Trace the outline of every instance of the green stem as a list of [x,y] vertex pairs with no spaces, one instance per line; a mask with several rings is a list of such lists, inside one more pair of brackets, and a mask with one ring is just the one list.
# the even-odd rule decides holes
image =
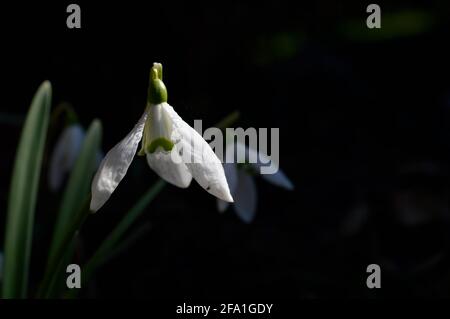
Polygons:
[[[146,192],[117,225],[103,241],[97,250],[83,267],[82,286],[87,282],[98,266],[104,263],[106,259],[110,257],[111,253],[118,244],[125,233],[130,227],[143,213],[148,205],[160,192],[167,184],[165,181],[160,179]],[[77,292],[68,294],[73,297]],[[124,244],[123,242],[120,247]]]
[[37,298],[42,298],[48,295],[49,291],[51,288],[54,277],[58,275],[56,270],[60,268],[60,264],[65,259],[63,258],[68,245],[74,237],[76,233],[81,227],[84,222],[90,213],[89,208],[90,196],[85,202],[73,221],[69,231],[64,235],[63,239],[59,242],[54,254],[50,257],[48,262],[43,280],[37,294]]
[[60,261],[55,271],[55,274],[50,281],[48,289],[43,297],[46,298],[55,298],[58,294],[63,288],[65,283],[64,277],[65,273],[65,268],[71,261],[73,257],[76,247],[76,237],[79,233],[75,233],[74,237],[67,246],[63,256]]
[[223,119],[216,124],[216,127],[222,130],[230,126],[239,119],[240,115],[240,112],[238,111],[234,111],[228,115]]
[[[126,251],[131,247],[146,234],[151,228],[151,224],[147,222],[133,230],[132,234],[122,241],[123,242],[118,243],[116,248],[112,251],[104,254],[98,258],[92,258],[87,262],[83,268],[82,279],[82,288],[88,283],[90,279],[97,269],[101,267],[108,262],[118,256],[125,251]],[[71,299],[76,298],[81,289],[73,289],[67,290],[64,294],[64,299]]]
[[152,201],[167,184],[164,180],[159,180],[149,189],[133,207],[115,228],[111,232],[108,236],[102,243],[94,255],[93,259],[97,256],[102,256],[106,252],[112,249],[115,245],[138,217],[145,211],[145,207]]

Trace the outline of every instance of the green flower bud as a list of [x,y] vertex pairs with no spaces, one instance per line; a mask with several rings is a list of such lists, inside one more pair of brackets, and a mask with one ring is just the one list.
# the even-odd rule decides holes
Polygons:
[[158,104],[162,103],[167,102],[167,90],[162,80],[162,65],[159,63],[154,63],[150,71],[150,78],[148,92],[148,102],[151,104]]

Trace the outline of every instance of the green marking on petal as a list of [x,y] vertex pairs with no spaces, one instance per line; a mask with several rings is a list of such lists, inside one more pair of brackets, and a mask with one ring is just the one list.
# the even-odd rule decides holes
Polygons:
[[158,147],[162,147],[164,150],[168,152],[172,150],[174,146],[174,143],[166,138],[161,137],[152,141],[150,145],[148,146],[146,146],[146,152],[149,153],[154,153],[157,149]]

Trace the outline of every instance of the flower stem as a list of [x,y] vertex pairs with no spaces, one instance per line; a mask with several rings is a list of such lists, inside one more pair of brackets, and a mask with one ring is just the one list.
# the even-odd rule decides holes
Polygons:
[[90,212],[89,210],[90,196],[89,196],[82,207],[79,212],[75,217],[73,221],[69,231],[65,233],[63,239],[59,242],[54,255],[50,256],[46,269],[45,273],[44,278],[38,290],[37,297],[40,298],[44,298],[48,297],[54,283],[55,278],[58,274],[57,269],[61,268],[61,263],[63,262],[64,258],[63,258],[67,247],[75,236],[76,232],[80,229]]
[[[97,250],[83,267],[82,286],[88,281],[97,268],[103,264],[111,255],[111,251],[115,248],[123,237],[123,236],[133,223],[146,211],[145,209],[148,205],[160,192],[167,184],[164,180],[160,179],[150,188],[128,212],[115,228],[110,233],[103,241]],[[69,295],[73,297],[73,293]]]
[[239,119],[240,115],[240,112],[238,111],[234,111],[228,115],[216,124],[216,127],[222,130],[223,130],[230,126]]

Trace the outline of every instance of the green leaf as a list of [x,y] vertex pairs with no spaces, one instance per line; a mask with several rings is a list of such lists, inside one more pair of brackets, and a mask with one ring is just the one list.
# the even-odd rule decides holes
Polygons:
[[94,172],[97,154],[100,146],[102,131],[102,127],[99,120],[94,120],[89,128],[85,138],[79,155],[69,178],[62,200],[55,227],[49,255],[50,260],[54,258],[59,245],[60,246],[65,235],[68,231],[75,216],[81,209],[85,199],[88,195],[91,182]]
[[[96,269],[108,260],[124,247],[128,247],[130,243],[135,242],[136,238],[135,236],[131,236],[123,241],[122,239],[125,233],[142,214],[148,205],[160,192],[167,184],[166,182],[160,179],[142,196],[139,200],[125,215],[119,223],[103,241],[91,258],[82,269],[84,269],[82,278],[83,284],[88,282],[89,279]],[[140,237],[144,231],[148,230],[148,225],[137,232],[136,236]],[[72,296],[76,294],[73,292]]]
[[75,253],[78,242],[78,233],[76,233],[72,240],[67,245],[61,260],[58,265],[52,277],[45,295],[42,297],[49,298],[55,298],[60,295],[60,294],[66,287],[66,281],[67,275],[66,271],[67,265],[71,264]]
[[102,260],[99,260],[99,264],[95,266],[100,266],[115,258],[119,255],[128,250],[139,240],[147,234],[152,227],[149,221],[141,225],[138,225],[130,231],[128,236],[123,236],[123,239],[119,240],[115,248],[104,255]]
[[43,283],[40,290],[39,295],[48,297],[50,292],[53,291],[53,285],[56,284],[54,279],[58,271],[61,267],[60,263],[76,231],[78,230],[88,214],[86,207],[86,198],[89,197],[89,190],[95,166],[96,158],[100,145],[102,130],[101,122],[98,120],[94,120],[88,130],[82,146],[81,150],[74,167],[70,175],[68,183],[64,193],[59,212],[57,217],[46,270]]
[[52,291],[55,284],[55,277],[59,274],[61,269],[63,269],[63,265],[65,258],[67,249],[69,248],[73,240],[81,226],[84,222],[90,213],[89,207],[90,197],[87,197],[82,208],[78,211],[73,221],[62,239],[61,243],[60,243],[53,259],[49,259],[45,273],[44,278],[41,284],[37,293],[38,298],[50,297]]
[[100,263],[100,261],[96,259],[101,259],[105,256],[109,254],[116,246],[121,239],[124,234],[137,219],[141,216],[145,209],[148,205],[159,193],[167,184],[164,180],[158,180],[139,200],[131,209],[127,212],[119,223],[102,243],[98,249],[94,254],[91,261],[94,265]]
[[215,127],[220,128],[218,129],[224,130],[232,125],[238,120],[240,116],[240,112],[236,110],[231,113],[224,118],[222,120],[215,124]]
[[[83,266],[82,281],[82,287],[84,287],[86,283],[88,283],[96,270],[111,260],[117,257],[124,252],[128,251],[135,243],[144,237],[148,232],[151,228],[150,221],[141,225],[136,226],[135,228],[131,230],[129,235],[118,242],[116,247],[114,247],[112,251],[106,252],[99,258],[94,258],[90,259],[88,263]],[[80,291],[80,289],[67,289],[64,295],[64,299],[72,299],[76,297]]]
[[52,92],[50,82],[45,81],[38,89],[32,101],[30,109],[27,115],[20,139],[13,170],[9,199],[6,225],[4,279],[2,290],[3,298],[26,298],[32,240],[35,209],[42,161],[49,119]]

